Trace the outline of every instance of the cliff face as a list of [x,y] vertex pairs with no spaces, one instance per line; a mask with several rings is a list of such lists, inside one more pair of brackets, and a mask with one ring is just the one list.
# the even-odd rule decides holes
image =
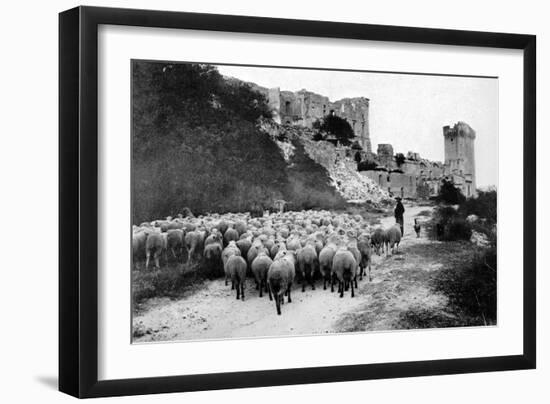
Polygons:
[[330,180],[330,184],[346,201],[359,203],[368,201],[376,203],[389,199],[388,193],[380,188],[373,180],[360,174],[356,169],[356,162],[351,158],[346,156],[346,151],[340,148],[336,148],[332,143],[324,141],[313,141],[314,130],[294,126],[282,126],[270,123],[262,125],[262,129],[271,136],[278,139],[277,143],[286,156],[289,152],[291,145],[300,145],[311,160],[325,169]]

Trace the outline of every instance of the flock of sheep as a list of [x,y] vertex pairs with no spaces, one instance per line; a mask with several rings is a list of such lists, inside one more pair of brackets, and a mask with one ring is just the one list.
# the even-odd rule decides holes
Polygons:
[[133,261],[135,270],[145,260],[145,271],[153,264],[159,270],[161,257],[166,260],[170,254],[175,260],[184,260],[188,264],[199,260],[214,273],[225,274],[225,283],[231,280],[232,289],[236,289],[236,298],[244,300],[245,283],[248,276],[253,276],[260,297],[267,292],[271,301],[275,299],[277,313],[281,315],[281,306],[285,295],[291,303],[291,289],[297,277],[304,292],[307,284],[314,290],[316,278],[322,278],[325,291],[329,281],[332,293],[337,282],[340,298],[350,288],[352,298],[359,279],[367,275],[371,280],[371,259],[373,253],[395,252],[401,240],[401,230],[397,224],[387,229],[373,228],[359,215],[337,214],[326,211],[292,211],[283,213],[267,214],[261,217],[253,217],[248,213],[225,214],[221,215],[215,214],[196,218],[191,215],[181,215],[133,226]]

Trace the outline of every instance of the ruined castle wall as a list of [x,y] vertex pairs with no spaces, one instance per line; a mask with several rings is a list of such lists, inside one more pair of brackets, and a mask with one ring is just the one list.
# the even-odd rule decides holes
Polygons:
[[395,197],[399,196],[403,198],[417,198],[417,186],[418,178],[413,175],[398,173],[389,173],[385,171],[373,171],[364,171],[360,173],[369,178],[375,182],[384,190],[388,192],[391,196]]

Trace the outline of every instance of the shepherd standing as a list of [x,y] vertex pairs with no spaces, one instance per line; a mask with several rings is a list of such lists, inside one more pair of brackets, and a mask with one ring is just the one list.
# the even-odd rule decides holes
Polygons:
[[397,203],[394,212],[396,223],[398,223],[400,227],[402,235],[404,236],[404,215],[405,209],[401,201],[401,197],[397,197],[396,199]]

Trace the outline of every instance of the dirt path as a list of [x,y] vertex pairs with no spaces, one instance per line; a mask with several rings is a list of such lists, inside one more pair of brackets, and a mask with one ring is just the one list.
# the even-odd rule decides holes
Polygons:
[[[352,299],[348,291],[342,300],[336,292],[324,291],[319,281],[315,291],[308,289],[303,294],[297,285],[292,294],[292,304],[284,303],[281,316],[276,315],[275,304],[265,295],[261,299],[255,289],[253,280],[249,279],[245,293],[245,301],[236,300],[234,292],[220,280],[210,281],[201,289],[179,300],[164,298],[151,299],[144,304],[140,313],[134,316],[135,342],[171,340],[214,339],[221,338],[316,334],[346,331],[391,329],[397,327],[401,315],[412,307],[444,309],[447,299],[430,291],[427,284],[429,272],[441,268],[444,255],[437,254],[438,244],[428,240],[425,235],[417,239],[412,225],[417,214],[430,208],[406,205],[405,220],[405,236],[400,246],[400,253],[387,257],[373,257],[373,282],[360,281],[356,297]],[[396,222],[392,217],[382,219],[382,226],[387,227]]]

